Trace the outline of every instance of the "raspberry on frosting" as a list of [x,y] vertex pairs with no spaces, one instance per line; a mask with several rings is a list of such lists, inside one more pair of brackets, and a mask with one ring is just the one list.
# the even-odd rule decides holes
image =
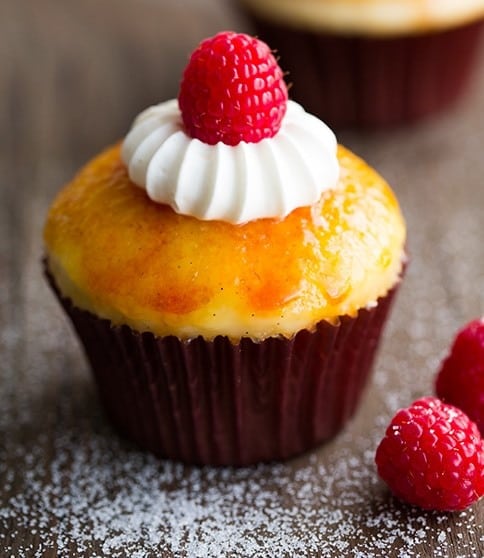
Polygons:
[[444,511],[462,510],[478,500],[484,493],[484,444],[476,425],[460,410],[433,397],[427,397],[416,401],[408,408],[398,411],[388,427],[386,433],[377,450],[375,459],[380,476],[398,498],[422,508]]
[[288,95],[283,73],[269,47],[263,42],[247,35],[226,31],[204,40],[192,54],[182,79],[178,99],[185,129],[190,136],[211,145],[221,142],[230,145],[238,145],[241,141],[256,143],[265,138],[273,137],[279,129],[286,110]]
[[284,219],[295,209],[316,204],[324,191],[335,188],[340,178],[337,139],[328,126],[293,101],[288,100],[282,72],[268,46],[255,38],[232,32],[224,32],[202,42],[193,54],[183,76],[178,100],[173,99],[148,108],[136,118],[122,145],[121,156],[132,182],[144,189],[151,200],[168,205],[177,213],[209,221],[217,220],[237,224],[268,218]]
[[479,320],[475,320],[466,325],[457,335],[452,346],[450,353],[444,361],[438,374],[436,382],[436,394],[443,400],[463,410],[477,425],[482,435],[484,435],[484,318]]

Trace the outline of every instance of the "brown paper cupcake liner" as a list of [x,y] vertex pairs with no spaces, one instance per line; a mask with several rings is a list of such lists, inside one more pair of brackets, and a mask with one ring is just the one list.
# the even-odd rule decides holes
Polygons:
[[480,21],[449,30],[419,35],[379,38],[335,35],[304,31],[277,23],[273,23],[250,14],[259,37],[272,46],[278,53],[281,65],[288,73],[288,82],[292,82],[291,97],[334,128],[352,127],[382,127],[402,124],[418,120],[444,109],[458,99],[469,81],[477,57],[479,41],[484,23]]
[[194,464],[231,465],[240,466],[266,461],[285,459],[310,449],[335,435],[354,413],[367,380],[384,323],[396,290],[378,300],[376,307],[361,310],[356,317],[342,317],[337,327],[321,321],[313,332],[302,330],[290,339],[275,337],[259,342],[244,337],[235,345],[227,337],[219,336],[209,342],[200,337],[184,342],[173,336],[157,337],[150,332],[138,333],[127,326],[113,327],[110,322],[78,308],[60,294],[52,276],[47,272],[47,278],[78,334],[97,381],[101,398],[109,416],[120,432],[143,448],[163,457]]

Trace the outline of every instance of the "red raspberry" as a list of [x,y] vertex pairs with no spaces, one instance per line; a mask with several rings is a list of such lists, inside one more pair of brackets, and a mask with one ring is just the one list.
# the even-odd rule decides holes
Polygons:
[[282,71],[268,46],[263,42],[247,35],[230,32],[221,32],[213,37],[204,40],[192,54],[183,76],[178,99],[186,131],[191,137],[199,139],[208,144],[215,144],[220,141],[229,145],[236,145],[242,141],[255,143],[275,135],[279,129],[286,110],[288,95]]
[[484,493],[484,443],[475,424],[460,410],[433,397],[427,397],[416,401],[409,408],[398,411],[387,429],[386,433],[377,450],[375,459],[380,477],[384,480],[397,497],[421,508],[443,511],[461,510],[478,500]]
[[476,423],[484,437],[484,319],[472,321],[457,334],[449,355],[444,361],[436,381],[436,393],[442,400],[460,408]]

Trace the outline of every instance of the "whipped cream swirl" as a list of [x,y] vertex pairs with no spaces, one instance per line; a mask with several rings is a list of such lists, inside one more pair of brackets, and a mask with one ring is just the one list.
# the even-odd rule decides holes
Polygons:
[[187,135],[184,129],[177,100],[171,100],[147,109],[137,117],[123,143],[121,156],[128,169],[130,179],[145,190],[153,201],[170,205],[175,212],[205,220],[219,220],[240,224],[261,218],[283,218],[296,208],[314,204],[324,191],[335,187],[339,176],[339,166],[336,153],[337,145],[335,135],[324,123],[290,100],[279,131],[275,136],[256,143],[241,142],[234,147],[221,143],[209,145]]

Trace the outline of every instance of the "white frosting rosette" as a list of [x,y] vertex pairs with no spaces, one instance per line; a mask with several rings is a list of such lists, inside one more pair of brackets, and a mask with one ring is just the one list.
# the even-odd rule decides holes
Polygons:
[[324,191],[336,187],[339,175],[336,139],[334,133],[321,121],[293,101],[288,101],[287,110],[278,133],[257,143],[241,142],[233,147],[220,142],[212,146],[189,136],[185,132],[177,100],[171,100],[147,109],[138,116],[123,143],[121,155],[133,183],[145,189],[152,201],[169,205],[178,213],[204,220],[219,220],[239,224],[262,218],[283,218],[298,207],[311,205],[318,201]]

